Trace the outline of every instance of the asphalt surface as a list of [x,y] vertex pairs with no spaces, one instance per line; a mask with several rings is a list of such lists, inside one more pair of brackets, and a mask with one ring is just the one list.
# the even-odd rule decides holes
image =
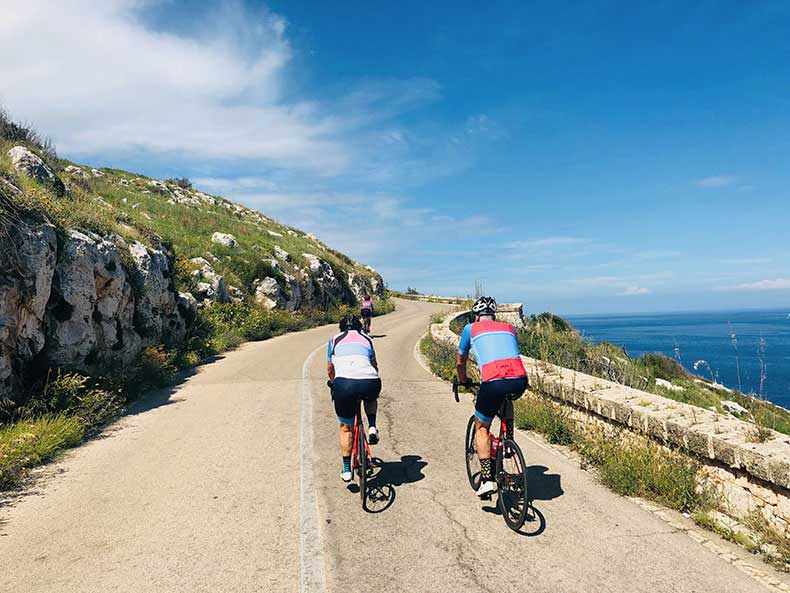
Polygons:
[[384,439],[372,451],[379,461],[371,512],[361,510],[359,494],[340,481],[337,425],[326,386],[324,344],[335,328],[325,327],[244,346],[201,368],[174,388],[153,394],[100,438],[88,442],[44,470],[31,490],[0,509],[0,592],[232,592],[357,591],[626,592],[746,592],[767,590],[751,577],[644,508],[607,490],[576,462],[521,434],[518,438],[526,454],[536,515],[520,535],[508,530],[492,502],[479,502],[469,487],[464,468],[463,433],[473,405],[468,401],[456,405],[447,385],[427,373],[413,357],[414,345],[427,327],[429,314],[444,307],[401,300],[395,313],[372,321],[383,384],[378,423]]

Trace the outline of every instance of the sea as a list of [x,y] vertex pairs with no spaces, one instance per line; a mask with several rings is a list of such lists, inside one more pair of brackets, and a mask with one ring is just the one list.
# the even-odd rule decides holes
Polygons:
[[660,353],[679,360],[689,371],[746,393],[759,396],[790,410],[790,310],[738,310],[733,311],[687,312],[599,315],[572,315],[564,316],[583,336],[594,342],[606,341],[624,348],[632,358],[647,353]]

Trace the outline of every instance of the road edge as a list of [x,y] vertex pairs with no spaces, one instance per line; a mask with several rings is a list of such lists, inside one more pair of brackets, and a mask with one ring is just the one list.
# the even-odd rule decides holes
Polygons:
[[315,489],[313,444],[312,407],[313,394],[309,369],[316,354],[324,348],[323,344],[311,352],[305,360],[302,367],[301,429],[300,450],[300,532],[301,536],[300,557],[300,593],[325,593],[324,568],[322,554],[322,544],[318,518],[318,503]]

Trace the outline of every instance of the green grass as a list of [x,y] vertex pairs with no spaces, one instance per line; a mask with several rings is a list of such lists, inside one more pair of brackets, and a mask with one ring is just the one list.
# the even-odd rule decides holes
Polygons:
[[697,511],[691,515],[696,524],[704,528],[717,534],[724,539],[740,545],[753,553],[759,552],[760,545],[751,537],[745,533],[737,531],[723,525],[718,521],[707,511]]
[[608,430],[588,430],[574,445],[586,461],[597,468],[601,482],[617,493],[627,496],[637,496],[652,500],[671,508],[684,512],[707,507],[710,501],[700,483],[698,462],[682,452],[670,449],[646,439],[618,429]]
[[568,412],[559,405],[540,396],[532,393],[527,393],[515,403],[514,409],[516,426],[521,429],[534,431],[540,433],[552,444],[571,445],[579,441],[581,437],[575,423]]
[[756,535],[757,543],[761,552],[764,553],[767,561],[773,564],[779,569],[785,572],[790,572],[790,538],[781,533],[774,528],[765,517],[758,512],[754,512],[746,519],[746,526],[752,530]]
[[0,428],[0,490],[14,487],[24,478],[32,467],[51,460],[63,449],[74,446],[80,442],[84,434],[84,426],[79,418],[62,414],[55,414],[29,420],[25,420]]

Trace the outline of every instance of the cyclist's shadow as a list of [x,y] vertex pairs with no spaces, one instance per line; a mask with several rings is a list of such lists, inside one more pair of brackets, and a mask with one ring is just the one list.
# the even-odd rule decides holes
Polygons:
[[[539,535],[545,531],[546,525],[546,519],[540,510],[535,507],[535,501],[548,501],[562,496],[564,492],[561,483],[561,475],[548,473],[548,468],[541,465],[536,465],[527,467],[528,500],[529,506],[524,526],[517,532],[523,535],[533,537]],[[483,507],[483,511],[497,514],[502,514],[495,501],[493,507]]]
[[368,513],[379,513],[388,509],[394,502],[396,495],[396,487],[416,482],[424,479],[423,469],[429,464],[417,455],[406,455],[401,457],[400,461],[384,461],[377,457],[372,458],[373,471],[368,480],[368,490],[364,508]]

